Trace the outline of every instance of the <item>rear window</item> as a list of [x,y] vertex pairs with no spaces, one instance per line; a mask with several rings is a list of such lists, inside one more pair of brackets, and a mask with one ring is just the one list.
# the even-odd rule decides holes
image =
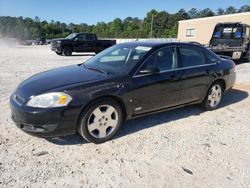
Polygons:
[[213,36],[215,38],[229,39],[232,38],[241,38],[242,36],[242,27],[240,26],[225,25],[223,26],[217,26],[214,31]]

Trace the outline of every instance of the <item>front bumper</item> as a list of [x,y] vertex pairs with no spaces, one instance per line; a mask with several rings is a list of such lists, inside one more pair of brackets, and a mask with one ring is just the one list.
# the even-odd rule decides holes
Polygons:
[[55,42],[52,42],[51,45],[51,50],[57,52],[61,52],[62,50],[61,45]]
[[36,136],[45,137],[62,136],[75,134],[77,125],[78,113],[75,109],[59,108],[41,109],[29,107],[24,105],[17,104],[12,96],[10,100],[11,116],[12,119],[19,128],[25,132],[29,133]]

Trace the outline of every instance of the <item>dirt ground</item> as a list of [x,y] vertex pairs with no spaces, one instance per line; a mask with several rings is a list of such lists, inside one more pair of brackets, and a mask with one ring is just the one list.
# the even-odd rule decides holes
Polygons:
[[14,46],[0,46],[0,187],[127,187],[240,187],[250,187],[250,100],[249,96],[250,88],[250,63],[241,63],[237,65],[237,82],[234,88],[225,94],[221,108],[210,112],[204,111],[198,106],[192,106],[157,114],[134,120],[125,123],[118,135],[114,140],[98,145],[87,143],[78,135],[48,139],[39,138],[30,136],[16,128],[10,117],[8,102],[10,95],[20,82],[33,74],[53,68],[80,63],[91,57],[87,55],[67,57],[59,56],[49,50],[49,46],[32,46],[28,47]]

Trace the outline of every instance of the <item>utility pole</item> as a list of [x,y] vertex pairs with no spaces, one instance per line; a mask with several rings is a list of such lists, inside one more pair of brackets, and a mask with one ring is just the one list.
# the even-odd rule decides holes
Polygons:
[[152,13],[151,24],[151,38],[154,38],[153,31],[154,23],[154,19],[155,15],[153,14]]

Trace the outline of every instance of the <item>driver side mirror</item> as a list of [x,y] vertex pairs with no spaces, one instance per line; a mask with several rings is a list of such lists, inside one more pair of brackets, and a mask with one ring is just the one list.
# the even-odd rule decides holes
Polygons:
[[75,41],[79,41],[79,39],[77,37],[73,40]]
[[146,67],[146,68],[139,71],[139,73],[143,75],[144,74],[149,74],[150,75],[155,74],[160,72],[159,68],[155,67]]

